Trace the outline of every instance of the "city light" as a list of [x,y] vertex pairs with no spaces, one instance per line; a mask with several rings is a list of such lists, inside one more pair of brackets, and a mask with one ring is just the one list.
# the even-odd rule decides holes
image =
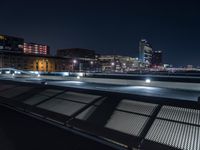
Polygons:
[[69,76],[69,72],[63,72],[62,75],[65,76]]
[[146,79],[145,82],[147,83],[151,83],[151,80],[150,79]]
[[10,74],[10,71],[5,71],[6,74]]
[[17,74],[21,74],[21,72],[20,71],[16,71],[13,73]]
[[76,64],[77,62],[77,60],[73,60],[73,63]]
[[80,79],[80,76],[77,76],[77,79]]
[[111,65],[114,66],[115,64],[116,63],[112,62]]
[[81,72],[77,74],[79,75],[77,76],[83,77],[84,74]]

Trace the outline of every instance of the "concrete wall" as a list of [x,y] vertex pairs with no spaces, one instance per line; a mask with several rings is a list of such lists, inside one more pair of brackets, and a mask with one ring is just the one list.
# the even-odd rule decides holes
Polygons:
[[193,83],[175,82],[171,82],[155,81],[151,81],[151,83],[146,83],[145,81],[141,80],[134,80],[118,79],[114,79],[96,78],[86,78],[82,77],[79,79],[78,79],[75,77],[65,77],[45,76],[41,76],[41,78],[49,79],[66,80],[72,80],[94,83],[111,84],[122,85],[145,86],[157,87],[168,88],[176,89],[189,90],[200,91],[200,83]]

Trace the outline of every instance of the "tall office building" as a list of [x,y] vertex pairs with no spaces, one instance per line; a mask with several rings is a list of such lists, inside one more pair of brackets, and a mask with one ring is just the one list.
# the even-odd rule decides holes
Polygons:
[[162,51],[154,51],[153,53],[152,62],[152,66],[161,66],[162,64]]
[[150,65],[152,60],[153,49],[152,48],[150,44],[148,43],[146,39],[141,39],[139,43],[139,59],[141,62],[147,64],[145,65]]

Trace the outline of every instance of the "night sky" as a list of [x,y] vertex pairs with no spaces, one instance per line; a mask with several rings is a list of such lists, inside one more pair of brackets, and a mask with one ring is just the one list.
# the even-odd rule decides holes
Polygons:
[[120,54],[138,57],[138,44],[140,39],[143,38],[147,39],[152,45],[154,50],[163,50],[164,54],[164,63],[168,63],[177,66],[188,65],[186,64],[200,65],[200,11],[198,1],[170,0],[166,1],[144,0],[39,0],[15,0],[11,1],[7,0],[1,0],[0,5],[0,19],[0,33],[22,37],[28,42],[36,42],[50,45],[52,54],[55,54],[56,49],[61,48],[71,48],[75,47],[92,49],[101,54]]

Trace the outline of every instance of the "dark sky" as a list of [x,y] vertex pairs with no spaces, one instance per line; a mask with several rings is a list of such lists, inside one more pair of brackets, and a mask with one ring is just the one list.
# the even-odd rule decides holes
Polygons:
[[129,55],[134,57],[138,57],[138,43],[141,38],[146,38],[152,45],[155,50],[163,50],[164,54],[164,62],[176,65],[177,66],[189,64],[200,65],[200,11],[198,1],[190,0],[186,1],[182,0],[158,0],[160,1],[152,0],[15,0],[11,1],[7,0],[0,0],[0,33],[22,37],[28,42],[36,42],[50,45],[52,54],[54,54],[56,49],[61,48],[69,48],[76,47],[92,49],[96,50],[98,53],[109,54],[116,54]]

